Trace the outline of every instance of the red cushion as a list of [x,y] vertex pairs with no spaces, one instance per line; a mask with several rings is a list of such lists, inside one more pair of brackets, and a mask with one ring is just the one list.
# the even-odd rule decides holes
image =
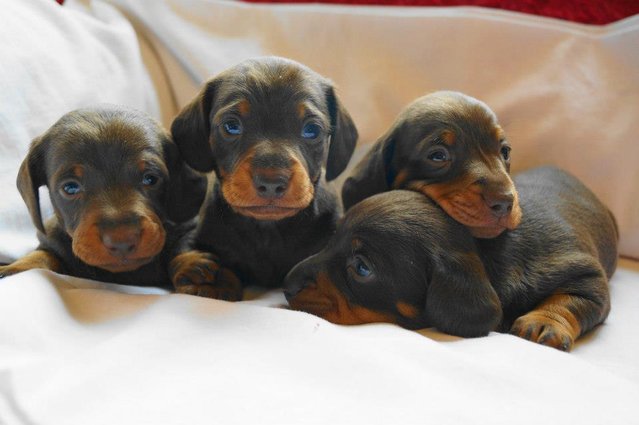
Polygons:
[[421,6],[479,6],[502,9],[584,23],[601,25],[613,22],[639,13],[639,1],[635,0],[507,0],[318,0],[245,0],[254,3],[331,3],[339,4],[372,5]]

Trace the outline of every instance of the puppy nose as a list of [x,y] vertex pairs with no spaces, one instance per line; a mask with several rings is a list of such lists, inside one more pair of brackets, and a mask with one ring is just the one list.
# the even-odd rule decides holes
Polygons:
[[138,228],[126,226],[128,227],[112,229],[107,231],[103,231],[101,235],[101,239],[104,246],[109,252],[112,255],[118,257],[126,257],[134,252],[138,246],[140,239],[140,231]]
[[509,214],[512,210],[514,199],[514,195],[511,193],[504,193],[500,194],[484,195],[486,203],[496,217],[503,217]]
[[289,282],[284,288],[284,294],[287,300],[289,301],[302,291],[304,289],[309,286],[311,286],[314,282],[310,280],[298,280],[293,282]]
[[284,175],[267,175],[260,173],[256,173],[253,177],[253,184],[255,189],[260,197],[270,199],[278,198],[282,197],[288,188],[289,178]]
[[310,266],[309,268],[309,261],[305,260],[297,264],[287,275],[284,280],[283,287],[283,292],[288,302],[304,289],[314,284],[315,284],[314,277],[314,272]]

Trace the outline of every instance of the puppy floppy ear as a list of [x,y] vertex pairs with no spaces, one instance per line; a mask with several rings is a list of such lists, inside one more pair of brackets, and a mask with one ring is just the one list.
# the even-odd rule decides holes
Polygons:
[[176,144],[166,135],[163,141],[163,147],[166,164],[169,170],[169,179],[166,197],[166,212],[169,219],[177,223],[185,222],[197,215],[206,195],[207,185],[207,179],[205,175],[195,171],[186,164],[182,158]]
[[182,155],[187,164],[197,171],[204,172],[212,171],[216,166],[215,159],[212,153],[210,143],[210,115],[216,88],[219,83],[219,78],[215,78],[207,82],[205,86],[195,98],[186,106],[181,111],[174,120],[171,126],[171,131],[173,139],[179,148]]
[[468,253],[455,258],[449,258],[439,261],[434,266],[427,292],[425,313],[429,324],[446,333],[464,337],[476,337],[486,335],[500,324],[503,315],[500,301],[487,276],[481,260],[475,253]]
[[353,153],[358,137],[358,132],[352,119],[335,94],[333,86],[329,86],[326,92],[326,98],[330,116],[331,126],[331,137],[326,168],[326,180],[331,181],[344,171]]
[[384,192],[389,190],[393,179],[390,170],[395,148],[395,143],[392,131],[387,134],[378,140],[375,144],[355,167],[351,174],[346,180],[342,188],[342,199],[345,211],[355,204],[364,199],[378,193]]
[[28,154],[21,164],[16,181],[17,187],[29,211],[33,223],[40,232],[45,232],[39,201],[39,187],[47,184],[47,179],[45,165],[46,141],[45,136],[41,136],[32,141]]

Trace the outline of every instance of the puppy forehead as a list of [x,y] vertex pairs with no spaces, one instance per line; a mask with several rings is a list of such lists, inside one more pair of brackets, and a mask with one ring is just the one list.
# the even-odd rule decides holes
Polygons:
[[410,191],[392,191],[375,195],[360,202],[347,211],[342,224],[342,231],[357,240],[357,245],[366,246],[381,245],[397,243],[401,244],[413,239],[418,238],[431,223],[431,215],[437,217],[437,213],[427,214],[432,210],[437,210],[423,195]]
[[292,61],[276,60],[268,60],[266,61],[248,61],[224,73],[223,80],[227,83],[221,85],[217,96],[220,106],[235,102],[246,100],[254,107],[266,107],[269,111],[286,109],[287,113],[296,112],[302,102],[323,110],[327,109],[324,91],[327,83],[324,78],[307,68]]
[[489,145],[504,138],[504,132],[499,125],[495,114],[485,103],[464,94],[455,92],[437,92],[419,99],[409,106],[403,115],[404,119],[403,126],[412,132],[416,133],[415,137],[425,134],[451,132],[454,136],[454,143],[472,144],[472,146],[483,145]]
[[138,167],[140,162],[164,164],[160,139],[144,129],[118,123],[108,123],[102,126],[89,125],[80,123],[69,131],[53,140],[55,147],[49,151],[49,166],[54,169],[78,164],[97,169],[122,169],[128,167]]

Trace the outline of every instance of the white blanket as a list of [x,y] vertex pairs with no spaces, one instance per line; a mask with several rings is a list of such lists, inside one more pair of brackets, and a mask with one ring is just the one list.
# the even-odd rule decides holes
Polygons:
[[[234,424],[300,423],[575,424],[639,424],[639,266],[625,262],[611,281],[612,311],[606,323],[578,342],[570,355],[502,334],[464,341],[429,330],[414,332],[385,324],[350,327],[336,326],[308,314],[286,310],[281,292],[255,293],[250,301],[231,303],[140,288],[97,283],[35,270],[0,280],[0,424]],[[639,17],[606,27],[590,27],[511,13],[469,8],[366,8],[327,6],[265,6],[210,0],[111,0],[127,17],[106,2],[86,0],[87,10],[71,0],[62,9],[51,0],[7,0],[0,14],[0,181],[4,189],[0,209],[0,259],[13,259],[35,246],[34,230],[14,185],[16,171],[30,141],[66,111],[97,100],[124,103],[163,118],[164,124],[190,98],[205,78],[245,57],[273,53],[298,59],[335,81],[362,134],[358,156],[385,130],[405,103],[429,91],[444,88],[461,90],[485,100],[498,113],[511,141],[516,170],[548,161],[566,167],[587,182],[614,210],[621,223],[623,252],[639,257],[639,144],[635,143],[639,128]]]
[[258,424],[275,423],[298,424],[427,424],[639,424],[639,365],[637,361],[639,338],[636,302],[639,297],[639,274],[621,269],[612,281],[613,310],[608,321],[568,354],[501,333],[469,340],[447,337],[429,330],[423,335],[386,324],[347,327],[335,325],[313,316],[275,307],[285,301],[279,292],[268,293],[251,302],[232,303],[182,295],[143,294],[141,289],[112,285],[102,285],[34,270],[0,281],[0,423],[15,424]]

